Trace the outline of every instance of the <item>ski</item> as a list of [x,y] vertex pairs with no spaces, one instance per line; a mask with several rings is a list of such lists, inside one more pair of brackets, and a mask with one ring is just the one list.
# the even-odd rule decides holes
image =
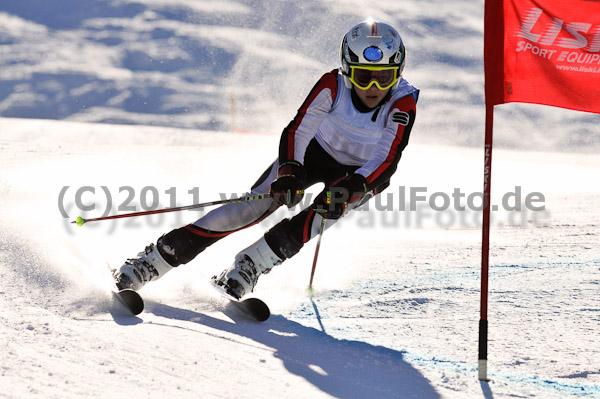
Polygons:
[[116,282],[114,278],[115,274],[115,270],[111,268],[108,262],[106,265],[108,269],[112,283],[111,290],[113,298],[123,305],[132,315],[138,315],[143,311],[144,307],[144,302],[141,296],[135,291],[131,289],[125,289],[121,290],[117,287]]
[[217,283],[217,277],[215,275],[209,280],[214,289],[218,291],[223,296],[232,302],[236,307],[256,321],[263,322],[267,320],[270,316],[270,310],[266,303],[257,298],[238,299],[227,292],[223,286]]
[[113,297],[117,299],[132,315],[138,315],[143,311],[144,307],[144,302],[141,296],[135,291],[130,289],[118,290],[116,288],[112,290]]

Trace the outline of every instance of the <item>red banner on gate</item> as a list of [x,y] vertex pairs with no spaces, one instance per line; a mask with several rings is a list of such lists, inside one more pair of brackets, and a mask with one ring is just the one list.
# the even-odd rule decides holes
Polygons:
[[590,112],[600,113],[600,0],[485,0],[485,29],[484,52],[486,105],[490,106],[511,102],[521,102],[542,104]]

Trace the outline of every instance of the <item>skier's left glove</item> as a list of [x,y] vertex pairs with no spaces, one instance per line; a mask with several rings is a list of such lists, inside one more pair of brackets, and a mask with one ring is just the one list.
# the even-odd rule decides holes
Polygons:
[[271,185],[270,192],[273,198],[277,201],[279,205],[285,205],[291,208],[298,204],[301,200],[303,198],[304,192],[303,186],[306,173],[303,165],[296,161],[292,160],[284,163],[279,167],[278,177]]
[[325,219],[338,219],[346,212],[348,205],[361,200],[367,192],[367,183],[365,177],[359,174],[352,174],[338,180],[327,187],[317,196],[311,208]]

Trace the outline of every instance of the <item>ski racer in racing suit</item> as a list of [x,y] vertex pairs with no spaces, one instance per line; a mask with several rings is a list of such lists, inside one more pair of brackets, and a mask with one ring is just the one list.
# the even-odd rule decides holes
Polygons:
[[320,182],[326,185],[310,206],[291,218],[280,221],[255,243],[238,253],[232,265],[214,280],[237,299],[253,291],[259,277],[299,252],[304,244],[319,233],[322,219],[326,230],[342,216],[385,189],[396,169],[414,124],[419,91],[402,77],[405,60],[405,49],[399,33],[388,24],[369,20],[355,26],[344,36],[340,50],[341,67],[326,73],[319,79],[281,136],[278,159],[269,167],[252,187],[249,195],[272,194],[268,199],[225,204],[208,213],[195,222],[162,235],[155,245],[151,244],[135,258],[129,259],[113,273],[118,287],[138,290],[148,282],[156,280],[175,267],[189,262],[210,245],[231,234],[262,221],[283,204],[291,208],[300,203],[305,189]]

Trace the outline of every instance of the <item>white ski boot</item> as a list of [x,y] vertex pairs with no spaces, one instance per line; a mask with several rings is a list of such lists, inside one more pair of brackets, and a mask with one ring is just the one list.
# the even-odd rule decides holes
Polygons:
[[113,274],[117,286],[119,290],[126,289],[132,289],[136,291],[142,288],[147,282],[157,280],[173,268],[171,265],[166,262],[154,244],[150,244],[141,252],[134,258],[127,259],[125,263],[121,266],[119,270],[114,270]]
[[232,266],[222,272],[220,276],[215,280],[217,284],[223,286],[228,293],[238,299],[253,291],[259,276],[267,273],[275,266],[280,264],[284,261],[277,256],[269,246],[264,237],[255,243],[237,254],[234,262]]

